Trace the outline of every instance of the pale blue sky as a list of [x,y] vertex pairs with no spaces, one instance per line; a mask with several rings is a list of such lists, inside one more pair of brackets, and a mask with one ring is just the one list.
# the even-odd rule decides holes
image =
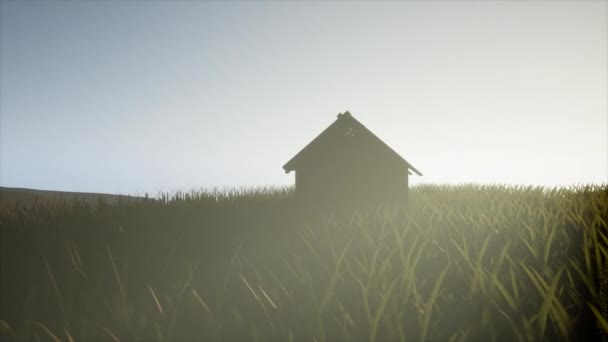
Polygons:
[[608,7],[606,1],[572,2],[319,2],[133,2],[3,1],[0,6],[0,185],[78,191],[137,193],[220,186],[293,184],[294,176],[283,172],[282,165],[337,118],[337,113],[347,110],[423,173],[424,177],[412,177],[412,183],[493,183],[555,185],[608,182]]

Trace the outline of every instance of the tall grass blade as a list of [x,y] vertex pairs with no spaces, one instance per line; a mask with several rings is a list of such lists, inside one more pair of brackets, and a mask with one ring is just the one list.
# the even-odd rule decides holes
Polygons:
[[603,316],[601,312],[594,306],[591,303],[587,302],[587,304],[592,311],[596,318],[599,326],[604,330],[604,334],[608,334],[608,322],[607,318]]
[[434,286],[429,298],[424,305],[425,311],[423,315],[422,322],[422,330],[419,341],[426,341],[426,338],[433,308],[441,287],[443,279],[449,269],[449,264],[440,274],[437,279]]
[[46,257],[42,257],[45,264],[46,268],[54,289],[55,294],[57,298],[60,310],[64,322],[67,326],[67,323],[64,306],[63,301],[58,285],[56,281],[53,273],[49,264],[46,259]]
[[43,324],[36,321],[33,321],[34,324],[38,326],[55,342],[61,342],[61,339],[56,335],[49,329],[44,325]]

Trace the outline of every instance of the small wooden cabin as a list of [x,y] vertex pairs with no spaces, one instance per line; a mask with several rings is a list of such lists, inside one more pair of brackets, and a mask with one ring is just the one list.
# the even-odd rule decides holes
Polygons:
[[402,203],[407,203],[408,177],[414,173],[422,177],[421,173],[346,111],[339,114],[336,120],[283,166],[286,173],[295,171],[295,195],[298,203],[328,208],[343,207],[351,208],[377,204],[398,200]]

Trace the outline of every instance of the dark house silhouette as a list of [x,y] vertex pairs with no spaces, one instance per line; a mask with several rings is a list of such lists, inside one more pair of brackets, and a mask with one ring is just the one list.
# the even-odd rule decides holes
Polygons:
[[359,208],[394,201],[407,202],[408,176],[413,173],[422,176],[420,172],[347,112],[338,114],[336,120],[283,166],[286,173],[295,171],[295,194],[297,202],[302,205],[325,208]]

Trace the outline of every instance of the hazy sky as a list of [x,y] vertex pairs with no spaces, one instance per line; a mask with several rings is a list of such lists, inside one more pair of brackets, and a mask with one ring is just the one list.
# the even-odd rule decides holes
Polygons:
[[496,183],[554,185],[608,181],[608,3],[604,1],[573,2],[480,2],[241,2],[47,1],[0,2],[0,185],[78,191],[136,193],[218,186],[293,184],[295,175],[284,173],[281,166],[336,119],[338,113],[347,110],[425,175],[411,178],[411,183]]

